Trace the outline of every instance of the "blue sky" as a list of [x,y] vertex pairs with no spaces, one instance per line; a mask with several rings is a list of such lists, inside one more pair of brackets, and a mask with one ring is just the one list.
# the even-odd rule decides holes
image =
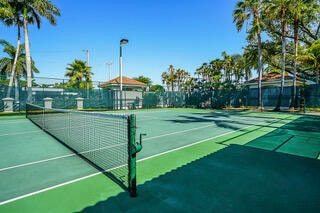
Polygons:
[[[216,58],[221,58],[221,52],[225,51],[229,54],[242,54],[246,36],[243,31],[238,33],[233,22],[232,14],[237,0],[118,0],[92,0],[88,1],[80,0],[51,0],[61,10],[61,17],[57,17],[57,26],[51,26],[44,18],[40,30],[33,26],[28,27],[31,45],[31,54],[40,72],[35,76],[44,77],[65,78],[66,67],[76,59],[86,60],[86,54],[83,50],[89,50],[90,65],[94,73],[93,80],[100,81],[108,80],[108,69],[107,62],[112,62],[111,69],[111,77],[113,78],[119,75],[119,43],[122,38],[127,38],[130,42],[123,46],[123,76],[136,77],[142,75],[150,78],[154,84],[161,84],[161,73],[167,70],[171,63],[176,68],[184,69],[192,75],[201,64]],[[13,27],[8,28],[1,24],[0,39],[4,39],[15,45],[17,30]],[[1,58],[4,53],[0,52]]]

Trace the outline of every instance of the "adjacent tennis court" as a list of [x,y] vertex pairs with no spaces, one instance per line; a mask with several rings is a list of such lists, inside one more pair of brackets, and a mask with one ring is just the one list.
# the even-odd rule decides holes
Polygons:
[[[320,117],[316,115],[241,111],[227,111],[192,109],[162,109],[129,111],[136,115],[136,141],[139,141],[139,134],[146,134],[142,139],[143,148],[137,155],[137,197],[132,199],[123,187],[53,138],[23,116],[0,116],[0,212],[141,212],[148,211],[157,212],[161,211],[180,212],[240,212],[257,211],[261,212],[280,211],[296,212],[303,211],[319,211],[320,189]],[[120,150],[112,157],[115,162],[124,157]],[[109,137],[111,125],[102,124],[106,128],[104,137]],[[110,156],[99,157],[100,160],[110,161]],[[80,146],[93,146],[88,138],[89,143]]]

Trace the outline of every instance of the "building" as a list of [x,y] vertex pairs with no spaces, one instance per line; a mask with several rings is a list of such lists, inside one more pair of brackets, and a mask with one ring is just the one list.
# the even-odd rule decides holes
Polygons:
[[[280,87],[281,83],[281,73],[271,72],[273,73],[268,73],[262,76],[261,85],[262,88],[271,87]],[[258,88],[258,77],[245,82],[245,85],[249,86],[251,88]],[[291,86],[292,86],[293,80],[293,76],[289,76],[287,73],[285,76],[284,83],[284,87]],[[297,86],[299,86],[303,84],[303,80],[299,78],[297,78]]]
[[[122,85],[123,91],[143,91],[146,89],[147,85],[147,84],[138,81],[127,77],[126,76],[122,76]],[[101,88],[109,90],[120,90],[120,77],[116,77],[116,78],[110,80],[106,82],[101,83],[99,86]]]
[[[281,86],[281,73],[271,72],[273,73],[268,73],[262,76],[261,84],[262,94],[262,101],[263,107],[268,108],[274,108],[277,104]],[[293,77],[286,74],[284,80],[284,85],[281,104],[281,108],[287,108],[291,105],[292,99],[292,95]],[[252,105],[253,106],[258,104],[258,77],[245,82],[244,85],[249,86],[249,91],[248,95],[249,99],[248,105]],[[304,80],[297,77],[297,99],[299,99],[300,90],[300,86],[304,85]]]
[[113,102],[115,106],[114,107],[114,108],[119,109],[119,108],[123,109],[134,108],[140,108],[142,107],[143,99],[143,91],[145,91],[147,84],[138,81],[124,76],[122,76],[122,94],[120,91],[120,77],[117,77],[106,82],[100,83],[99,87],[105,90],[109,90],[114,91]]

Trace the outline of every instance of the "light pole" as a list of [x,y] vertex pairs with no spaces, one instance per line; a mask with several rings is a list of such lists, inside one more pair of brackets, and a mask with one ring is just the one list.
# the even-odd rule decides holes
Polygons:
[[[86,52],[86,66],[89,67],[89,50],[87,49],[82,51],[85,52]],[[87,94],[87,98],[89,98],[89,85],[87,81],[86,82],[86,86]]]
[[86,52],[86,61],[88,67],[89,65],[89,50],[83,50],[83,52]]
[[112,62],[107,62],[106,64],[108,67],[108,80],[112,79],[111,78],[111,68]]
[[121,39],[120,42],[120,55],[119,68],[120,76],[119,74],[120,82],[120,109],[122,109],[122,44],[127,44],[129,42],[128,39]]

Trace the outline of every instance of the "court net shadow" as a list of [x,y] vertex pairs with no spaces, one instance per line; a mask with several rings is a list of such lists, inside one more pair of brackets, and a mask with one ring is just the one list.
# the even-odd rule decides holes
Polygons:
[[100,202],[93,206],[85,208],[82,212],[273,212],[320,212],[320,207],[319,203],[320,197],[320,161],[317,160],[244,146],[235,145],[231,145],[214,153],[179,168],[138,186],[138,197],[134,198],[130,198],[128,193],[122,193],[116,196]]

